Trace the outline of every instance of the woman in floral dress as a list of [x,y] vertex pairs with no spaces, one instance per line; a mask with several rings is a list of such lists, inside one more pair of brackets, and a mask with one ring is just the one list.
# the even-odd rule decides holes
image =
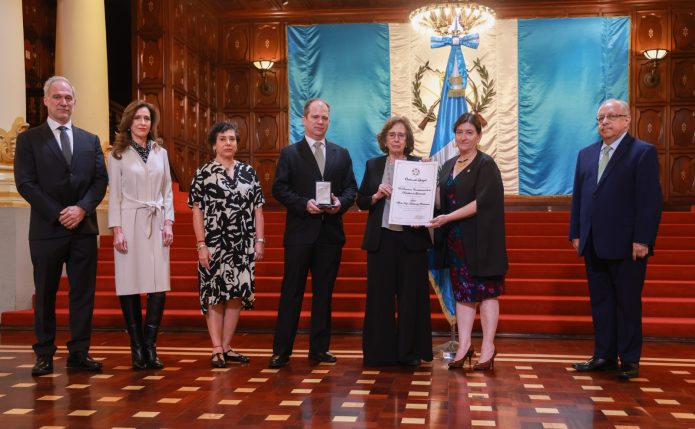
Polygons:
[[456,301],[456,316],[459,333],[459,347],[453,362],[449,363],[449,369],[462,368],[466,359],[470,362],[474,353],[471,336],[477,308],[479,305],[483,337],[479,360],[472,368],[476,370],[488,370],[494,368],[494,359],[497,353],[494,342],[499,316],[499,304],[497,297],[505,293],[504,279],[508,266],[505,239],[504,208],[504,190],[500,172],[493,158],[477,149],[482,136],[482,123],[477,113],[467,113],[458,118],[454,125],[455,141],[459,151],[459,155],[445,162],[440,172],[437,202],[443,214],[434,218],[429,226],[443,228],[445,260],[449,268],[452,287]]
[[211,365],[216,368],[224,368],[227,362],[248,363],[250,358],[235,352],[230,346],[242,308],[249,309],[253,307],[254,299],[255,262],[263,258],[265,241],[262,205],[265,201],[255,170],[250,166],[235,159],[239,134],[236,125],[224,122],[213,125],[208,136],[208,141],[213,147],[215,158],[197,170],[192,182],[188,202],[193,211],[193,226],[197,241],[200,306],[206,320],[213,347]]

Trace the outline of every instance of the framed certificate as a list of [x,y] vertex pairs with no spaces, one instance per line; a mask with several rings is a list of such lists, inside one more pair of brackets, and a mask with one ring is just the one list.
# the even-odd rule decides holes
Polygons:
[[434,211],[435,195],[437,187],[437,180],[438,164],[434,162],[428,162],[397,160],[394,167],[393,188],[388,223],[393,224],[413,226],[418,225],[426,225],[433,217]]

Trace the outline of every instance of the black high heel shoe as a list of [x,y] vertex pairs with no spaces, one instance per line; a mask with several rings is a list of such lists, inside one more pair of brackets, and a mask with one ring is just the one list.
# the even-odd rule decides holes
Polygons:
[[224,357],[224,360],[228,362],[249,363],[251,359],[231,349],[229,349],[229,350],[223,353]]
[[211,366],[214,368],[226,368],[226,364],[224,356],[222,353],[213,353],[211,359]]
[[484,362],[478,362],[473,366],[473,370],[481,371],[485,371],[489,370],[494,369],[494,361],[495,357],[497,354],[497,350],[495,349],[492,356],[488,361]]
[[448,364],[448,369],[456,369],[463,368],[466,359],[468,359],[469,366],[471,365],[472,357],[474,353],[474,349],[473,345],[471,345],[466,353],[461,359],[453,361]]

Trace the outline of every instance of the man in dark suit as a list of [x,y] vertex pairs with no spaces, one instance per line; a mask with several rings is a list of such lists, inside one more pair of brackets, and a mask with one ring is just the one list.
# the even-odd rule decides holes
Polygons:
[[598,130],[602,140],[580,151],[576,167],[572,202],[569,238],[580,256],[584,256],[588,282],[595,340],[593,357],[589,361],[572,364],[577,371],[593,371],[618,370],[617,377],[625,379],[638,377],[642,343],[641,298],[648,256],[652,255],[662,210],[662,196],[660,188],[657,151],[654,146],[634,138],[628,132],[631,117],[628,104],[619,100],[606,100],[597,111]]
[[[348,150],[325,140],[329,122],[329,105],[321,99],[310,99],[305,104],[302,120],[305,130],[305,138],[299,142],[284,148],[281,152],[272,189],[273,196],[287,208],[284,239],[284,272],[273,346],[273,355],[268,366],[276,369],[287,364],[292,351],[300,315],[308,271],[312,273],[312,302],[309,359],[315,362],[336,362],[336,357],[328,351],[331,331],[331,299],[345,241],[342,220],[342,216],[355,201],[357,187]],[[328,207],[319,206],[315,200],[316,184],[320,181],[330,182],[332,206]]]
[[48,112],[47,122],[18,135],[14,165],[15,181],[18,191],[31,207],[29,234],[29,243],[35,286],[35,302],[34,317],[37,342],[32,346],[38,358],[31,372],[35,377],[53,372],[53,356],[56,352],[55,339],[56,325],[55,302],[64,264],[70,285],[69,302],[71,339],[67,343],[68,353],[67,368],[95,371],[101,370],[101,364],[88,356],[96,280],[97,248],[98,231],[96,209],[104,197],[108,180],[102,150],[97,136],[72,125],[71,118],[76,99],[74,89],[66,78],[54,75],[45,83],[43,100]]

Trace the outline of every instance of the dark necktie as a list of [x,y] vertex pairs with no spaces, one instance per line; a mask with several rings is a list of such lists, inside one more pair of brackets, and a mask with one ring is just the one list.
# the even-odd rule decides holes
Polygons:
[[324,154],[322,149],[323,143],[322,141],[319,141],[315,143],[315,148],[314,155],[316,159],[319,168],[322,175],[324,174],[325,164],[325,159]]
[[69,138],[67,132],[67,127],[63,126],[59,126],[58,128],[60,131],[60,140],[62,152],[65,159],[68,165],[71,165],[72,152]]

